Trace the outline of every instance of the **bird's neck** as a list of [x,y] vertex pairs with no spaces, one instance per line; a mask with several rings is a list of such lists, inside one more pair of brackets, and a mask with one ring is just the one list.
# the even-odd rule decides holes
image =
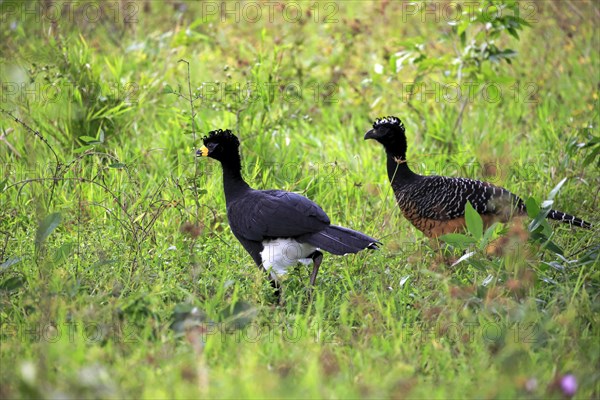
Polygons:
[[400,153],[398,154],[394,154],[387,151],[387,170],[389,179],[392,184],[401,184],[409,181],[413,179],[418,176],[418,175],[411,171],[406,160],[405,154]]
[[249,186],[244,180],[241,174],[241,161],[239,155],[238,156],[222,163],[224,191],[225,193],[226,201],[229,201],[240,195],[251,188]]

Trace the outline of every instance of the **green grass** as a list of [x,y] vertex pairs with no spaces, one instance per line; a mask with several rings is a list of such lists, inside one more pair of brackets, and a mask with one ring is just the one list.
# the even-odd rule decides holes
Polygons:
[[[129,3],[137,20],[126,25],[112,14],[93,22],[79,11],[52,24],[47,15],[2,9],[2,108],[42,134],[43,140],[1,112],[0,163],[0,397],[288,398],[459,398],[563,398],[557,382],[566,374],[574,374],[579,386],[575,398],[600,397],[600,276],[597,231],[552,224],[544,230],[564,255],[533,239],[520,223],[498,230],[503,251],[493,256],[482,251],[451,268],[438,250],[404,219],[393,201],[380,144],[361,140],[376,116],[396,115],[406,122],[410,160],[417,171],[485,179],[540,203],[563,178],[569,178],[554,200],[554,207],[598,224],[599,165],[592,155],[598,138],[598,5],[538,3],[519,39],[502,36],[497,43],[519,51],[511,64],[485,65],[483,83],[496,82],[502,94],[496,103],[477,96],[466,105],[459,129],[454,129],[462,104],[430,95],[408,102],[402,94],[419,72],[409,64],[396,72],[394,53],[409,49],[408,42],[422,43],[429,58],[450,61],[459,45],[445,22],[409,15],[400,2],[318,2],[321,19],[332,13],[337,22],[315,22],[315,8],[302,24],[285,21],[277,7],[271,24],[266,9],[258,22],[221,20],[197,3],[186,3],[183,14],[174,3]],[[313,301],[307,298],[308,268],[297,267],[284,282],[284,305],[273,305],[268,282],[229,231],[218,162],[192,157],[202,135],[215,128],[232,128],[241,139],[244,175],[253,188],[277,188],[300,192],[320,204],[334,222],[382,238],[383,250],[344,257],[325,255]],[[191,87],[206,96],[193,104],[198,115],[192,130],[190,103],[170,91],[188,95],[187,65],[189,61]],[[205,98],[224,82],[253,87],[250,100],[241,89],[222,98]],[[454,82],[441,68],[421,77],[426,85]],[[193,306],[202,311],[203,319],[188,313]],[[279,91],[301,87],[300,96]],[[298,3],[305,12],[313,3]]]

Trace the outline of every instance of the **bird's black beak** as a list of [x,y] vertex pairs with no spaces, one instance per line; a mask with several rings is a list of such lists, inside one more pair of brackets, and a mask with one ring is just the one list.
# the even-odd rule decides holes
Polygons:
[[375,131],[376,130],[372,129],[365,134],[364,139],[364,140],[371,139],[375,139]]

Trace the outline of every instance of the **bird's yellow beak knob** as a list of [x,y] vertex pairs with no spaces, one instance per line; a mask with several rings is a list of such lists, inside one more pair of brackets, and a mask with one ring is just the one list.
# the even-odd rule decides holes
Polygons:
[[209,150],[206,146],[203,145],[198,151],[198,154],[204,157],[208,156]]

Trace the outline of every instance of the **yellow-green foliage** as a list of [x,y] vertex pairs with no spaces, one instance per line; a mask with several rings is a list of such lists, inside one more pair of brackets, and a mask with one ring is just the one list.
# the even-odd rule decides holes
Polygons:
[[[551,224],[544,237],[562,250],[562,256],[544,240],[531,241],[525,220],[496,229],[467,251],[476,251],[451,267],[463,254],[428,241],[404,219],[394,203],[381,146],[362,139],[375,117],[396,115],[406,123],[411,166],[418,172],[485,179],[540,203],[563,178],[569,178],[554,199],[554,207],[599,224],[598,105],[598,4],[593,2],[498,2],[492,5],[508,15],[517,8],[524,23],[518,31],[467,19],[480,5],[466,1],[457,15],[456,2],[413,3],[385,1],[297,2],[207,1],[189,2],[1,2],[0,164],[0,397],[189,398],[325,398],[458,398],[563,397],[569,373],[578,381],[577,398],[600,397],[599,274],[597,229],[581,230]],[[283,305],[274,305],[267,280],[228,230],[219,163],[193,157],[202,135],[216,128],[231,128],[240,137],[244,176],[254,188],[298,191],[320,204],[334,222],[382,239],[383,250],[344,257],[325,255],[312,302],[307,299],[308,269],[298,266],[283,283]],[[190,90],[194,98],[195,123],[191,123]]]

